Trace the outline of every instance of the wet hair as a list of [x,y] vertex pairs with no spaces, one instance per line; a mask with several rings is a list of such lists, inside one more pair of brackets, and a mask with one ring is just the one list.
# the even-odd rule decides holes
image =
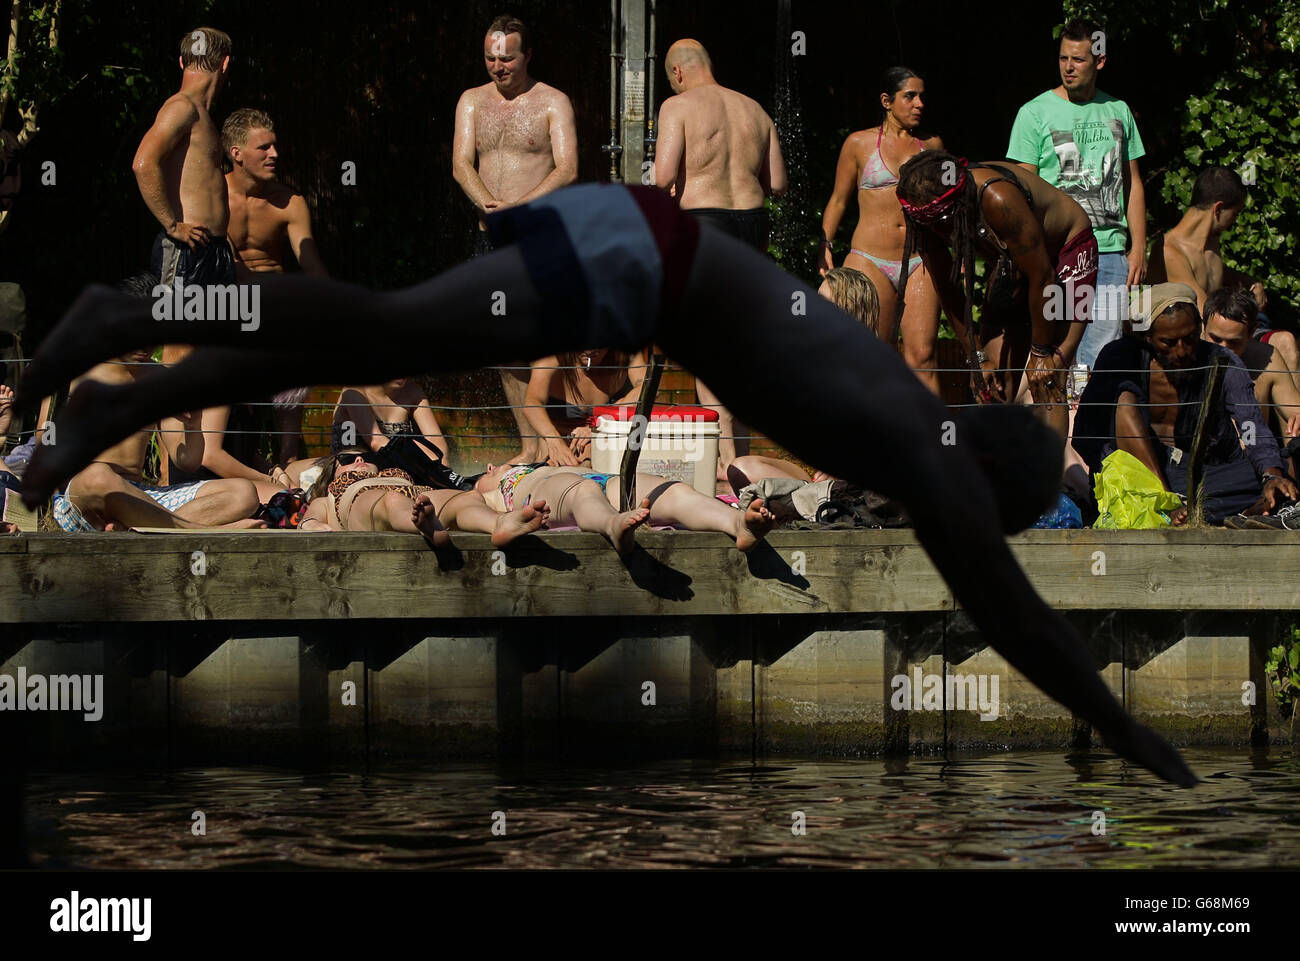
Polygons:
[[314,462],[313,466],[322,468],[319,476],[308,492],[308,501],[327,494],[329,485],[335,478],[338,468],[338,456],[352,453],[363,455],[373,463],[374,451],[368,448],[355,446],[341,448],[319,458]]
[[142,299],[152,299],[154,289],[159,285],[160,281],[157,275],[146,271],[128,277],[120,281],[117,286],[118,291]]
[[1210,166],[1197,177],[1192,191],[1191,206],[1200,209],[1209,209],[1215,202],[1222,202],[1228,209],[1243,207],[1246,201],[1246,190],[1238,174],[1229,168],[1221,166]]
[[1228,320],[1247,325],[1248,328],[1253,328],[1257,322],[1258,308],[1254,296],[1248,291],[1240,289],[1219,288],[1207,296],[1204,309],[1204,317],[1207,319],[1215,315],[1221,316]]
[[[905,85],[908,80],[912,78],[921,79],[919,75],[906,66],[895,66],[885,70],[881,75],[879,82],[879,91],[892,99]],[[887,108],[883,108],[887,113]]]
[[1101,33],[1105,36],[1104,32],[1100,26],[1092,20],[1076,18],[1066,23],[1062,29],[1060,39],[1075,42],[1087,41],[1090,46],[1090,50],[1096,34]]
[[237,146],[242,147],[246,145],[250,131],[261,127],[272,132],[274,128],[271,118],[265,112],[255,108],[246,107],[237,109],[228,116],[222,125],[221,136],[222,151],[225,159],[229,160],[231,148]]
[[485,32],[489,35],[499,32],[506,35],[513,33],[519,34],[521,39],[521,50],[525,55],[532,50],[532,40],[530,30],[522,21],[510,14],[500,14],[494,18]]
[[1027,528],[1058,500],[1064,465],[1063,449],[1059,435],[1023,405],[980,405],[953,411],[959,443],[969,446],[991,486],[998,506],[1003,532],[1010,535]]
[[[975,241],[980,221],[975,183],[967,166],[963,191],[952,207],[953,240],[954,252],[950,280],[955,285],[962,281],[964,268],[965,297],[964,322],[967,331],[972,332],[975,273]],[[901,167],[896,195],[915,205],[925,204],[947,192],[951,186],[943,180],[962,165],[962,159],[946,151],[931,149],[916,154]],[[906,229],[901,263],[906,267],[916,248],[915,226],[911,217],[905,214]],[[894,325],[895,340],[904,309],[907,269],[899,271]]]
[[[210,27],[199,27],[184,34],[180,41],[180,54],[183,67],[187,69],[194,66],[206,72],[215,73],[221,69],[222,61],[231,54],[232,44],[230,36],[224,32]],[[205,51],[200,54],[199,49]]]
[[830,299],[839,307],[874,330],[878,319],[880,307],[878,295],[874,284],[866,274],[853,268],[839,267],[826,272],[824,279],[831,295]]

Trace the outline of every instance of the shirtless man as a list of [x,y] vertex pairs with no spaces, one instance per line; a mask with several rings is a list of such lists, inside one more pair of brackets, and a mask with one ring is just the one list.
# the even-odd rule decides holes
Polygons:
[[[1008,402],[1022,396],[1025,385],[1038,405],[1036,412],[1064,438],[1070,412],[1065,401],[1065,377],[1084,332],[1095,293],[1098,260],[1097,243],[1087,214],[1076,201],[1030,172],[1011,164],[973,164],[944,151],[926,150],[903,166],[896,192],[913,230],[922,229],[921,253],[945,311],[971,355],[974,393],[983,402]],[[1003,265],[1002,281],[988,285],[977,346],[970,330],[976,251],[990,263],[990,278]],[[895,312],[906,309],[901,297]]]
[[[1150,261],[1149,276],[1151,283],[1174,282],[1187,284],[1197,293],[1199,310],[1204,310],[1208,295],[1223,287],[1248,288],[1261,311],[1267,306],[1267,298],[1263,283],[1225,266],[1221,254],[1222,235],[1234,225],[1246,202],[1246,190],[1237,173],[1223,166],[1211,166],[1201,173],[1194,184],[1190,206],[1176,226],[1153,240]],[[1279,353],[1296,384],[1300,387],[1300,354],[1295,337],[1287,331],[1270,331],[1262,338]]]
[[1246,291],[1220,288],[1206,298],[1204,307],[1206,318],[1203,334],[1204,339],[1231,351],[1241,359],[1254,383],[1255,398],[1264,415],[1270,422],[1270,428],[1283,427],[1282,431],[1272,430],[1284,445],[1300,433],[1300,393],[1279,353],[1270,345],[1253,338],[1258,312],[1254,298]]
[[[989,644],[1044,692],[1089,721],[1116,751],[1180,785],[1197,780],[1170,744],[1131,718],[1108,690],[1076,630],[1036,594],[1003,537],[1030,525],[1059,494],[1061,456],[1050,431],[1021,409],[994,405],[953,412],[923,386],[898,355],[855,320],[745,244],[686,215],[659,189],[586,183],[488,218],[503,247],[405,290],[378,292],[315,277],[286,278],[264,290],[261,326],[249,333],[214,320],[154,320],[148,307],[100,286],[88,288],[42,342],[15,399],[20,410],[32,408],[68,375],[102,358],[181,332],[205,348],[148,383],[116,388],[86,383],[71,395],[57,422],[61,444],[39,449],[24,478],[24,503],[37,504],[59,480],[90,462],[98,448],[126,436],[140,424],[177,408],[208,406],[306,381],[382,381],[403,372],[413,345],[439,344],[426,361],[437,371],[496,364],[508,355],[544,356],[594,343],[630,350],[656,342],[689,369],[715,382],[726,403],[805,461],[901,502],[914,523],[917,538]],[[359,323],[374,334],[375,350],[341,353],[332,345]],[[512,308],[501,318],[490,314],[493,290],[507,290]],[[795,292],[807,301],[807,317],[792,325],[788,307]],[[584,280],[597,265],[609,282],[593,286]],[[322,336],[303,341],[300,331],[309,321]],[[942,443],[955,421],[957,444]]]
[[[282,273],[290,251],[304,273],[316,276],[329,276],[312,235],[310,210],[304,197],[275,180],[278,154],[272,119],[265,113],[250,107],[235,110],[223,123],[221,137],[223,153],[232,169],[226,175],[230,220],[227,232],[239,262],[252,273]],[[278,434],[279,460],[285,464],[300,455],[302,405],[306,398],[306,387],[278,393],[274,399]],[[205,430],[215,430],[215,425],[205,424]],[[209,441],[216,439],[210,431]]]
[[[465,91],[458,102],[453,147],[453,176],[477,211],[479,222],[474,244],[475,257],[493,249],[482,217],[489,212],[528,202],[577,181],[577,134],[571,102],[563,92],[528,75],[532,49],[528,27],[517,18],[502,15],[491,21],[484,40],[484,61],[491,82]],[[544,444],[534,435],[523,412],[528,375],[526,364],[513,364],[514,369],[501,371],[502,385],[520,434],[524,460],[537,460]]]
[[[683,38],[670,46],[663,63],[674,95],[666,99],[660,109],[654,183],[676,197],[681,207],[765,254],[768,245],[769,221],[763,199],[786,193],[786,173],[775,125],[757,101],[717,84],[708,53],[698,41]],[[726,468],[749,448],[735,436],[741,429],[708,386],[697,378],[696,385],[700,404],[718,409],[720,430],[718,480],[726,481]]]
[[[140,142],[132,167],[144,202],[163,228],[154,242],[151,261],[154,273],[169,287],[179,280],[186,284],[231,284],[235,282],[235,258],[226,236],[229,217],[226,182],[222,175],[220,137],[209,110],[224,85],[230,60],[231,40],[225,32],[202,26],[181,37],[179,63],[183,71],[181,89],[163,104],[153,125]],[[163,363],[174,364],[190,352],[188,347],[169,345],[163,348]]]

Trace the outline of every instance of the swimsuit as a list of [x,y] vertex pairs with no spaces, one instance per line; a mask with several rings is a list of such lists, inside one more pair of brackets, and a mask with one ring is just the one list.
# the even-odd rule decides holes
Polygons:
[[[863,168],[859,189],[880,189],[896,187],[899,181],[885,163],[881,149],[883,134],[883,124],[878,130],[877,144],[875,150],[868,159]],[[915,142],[924,151],[924,145],[920,140],[914,137]]]
[[676,201],[658,188],[609,184],[583,184],[545,195],[530,203],[490,214],[486,219],[495,245],[516,243],[540,300],[539,321],[557,344],[600,345],[634,352],[649,342],[664,317],[675,317],[686,288],[699,236],[699,223],[679,210]]
[[179,281],[186,285],[227,285],[236,283],[235,260],[228,238],[213,238],[208,244],[192,248],[178,244],[161,231],[155,238],[151,254],[151,267],[163,285],[170,287]]
[[770,230],[770,222],[767,210],[763,206],[746,210],[736,210],[724,208],[691,208],[686,211],[701,221],[709,223],[726,233],[738,239],[762,253],[766,253]]
[[[501,474],[497,483],[507,512],[513,510],[515,491],[521,481],[541,467],[548,466],[544,462],[524,465],[517,465],[508,469]],[[605,493],[609,479],[619,475],[587,471],[574,473],[566,472],[577,479],[574,484],[583,479],[594,481]],[[561,503],[567,491],[559,496]],[[559,512],[559,502],[555,508]],[[524,503],[528,503],[527,498]]]
[[348,521],[352,504],[359,495],[367,490],[383,488],[395,490],[407,496],[414,502],[421,492],[431,490],[431,488],[415,486],[409,473],[396,468],[388,468],[374,475],[354,480],[350,471],[334,478],[328,486],[328,496],[341,530],[349,530]]
[[[859,189],[873,190],[878,189],[893,189],[898,183],[898,177],[886,166],[881,149],[883,130],[883,124],[878,130],[877,146],[863,166]],[[850,248],[852,252],[872,262],[886,277],[892,286],[897,287],[902,265],[901,260],[893,260],[877,257],[857,248]],[[921,256],[916,256],[909,260],[907,271],[909,277],[921,264]],[[920,139],[913,138],[919,147],[924,148]]]
[[[872,262],[887,278],[891,287],[897,287],[902,266],[901,260],[892,260],[879,258],[857,248],[851,248],[851,252],[856,254]],[[918,255],[909,259],[907,271],[909,277],[922,265],[922,258]]]
[[[180,508],[192,501],[201,488],[207,481],[201,480],[190,483],[174,484],[166,486],[145,486],[128,478],[127,482],[143,492],[165,509],[173,513]],[[66,494],[56,494],[53,503],[53,515],[60,528],[69,533],[86,532],[95,532],[99,529],[90,524]]]

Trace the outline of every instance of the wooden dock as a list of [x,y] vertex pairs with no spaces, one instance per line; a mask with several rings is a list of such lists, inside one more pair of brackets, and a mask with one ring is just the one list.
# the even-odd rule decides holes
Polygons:
[[[723,535],[640,531],[638,550],[625,561],[595,534],[547,533],[496,551],[484,535],[455,535],[455,549],[436,552],[409,535],[272,533],[39,535],[0,538],[0,673],[102,675],[104,716],[97,724],[69,714],[0,713],[0,736],[20,736],[37,763],[296,763],[373,757],[601,756],[857,756],[910,751],[1077,748],[1088,743],[1088,730],[1006,664],[973,628],[909,531],[778,532],[760,549],[742,556]],[[1300,536],[1286,532],[1191,531],[1121,532],[1026,532],[1010,542],[1037,589],[1081,630],[1105,682],[1130,711],[1181,744],[1262,744],[1288,736],[1263,672],[1265,652],[1283,637],[1300,604]],[[998,716],[987,719],[945,695],[941,704],[898,708],[895,697],[899,677],[975,677],[998,681]]]

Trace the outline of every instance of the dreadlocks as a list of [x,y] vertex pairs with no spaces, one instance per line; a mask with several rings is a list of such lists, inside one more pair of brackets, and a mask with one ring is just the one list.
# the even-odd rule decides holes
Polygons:
[[974,180],[967,170],[967,161],[945,151],[931,149],[920,152],[905,163],[900,172],[897,194],[904,209],[906,227],[902,264],[898,280],[892,345],[897,339],[905,306],[905,292],[908,276],[907,268],[917,244],[917,229],[919,224],[949,216],[953,224],[952,238],[955,252],[950,280],[956,285],[964,271],[965,300],[963,321],[974,353],[973,312],[975,275],[975,241],[981,219]]

